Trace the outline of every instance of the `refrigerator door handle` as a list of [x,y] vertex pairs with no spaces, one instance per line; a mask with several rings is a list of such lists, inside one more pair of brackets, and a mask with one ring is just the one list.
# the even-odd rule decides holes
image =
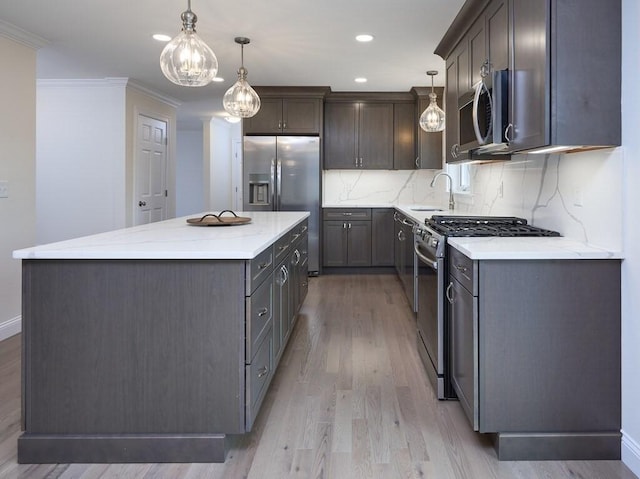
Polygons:
[[281,160],[278,159],[277,162],[276,176],[277,178],[276,193],[277,197],[276,209],[279,211],[281,208],[281,199],[282,177],[282,165]]
[[273,209],[275,209],[275,190],[274,186],[276,185],[276,175],[275,158],[271,158],[270,169],[270,174],[271,196],[271,204]]

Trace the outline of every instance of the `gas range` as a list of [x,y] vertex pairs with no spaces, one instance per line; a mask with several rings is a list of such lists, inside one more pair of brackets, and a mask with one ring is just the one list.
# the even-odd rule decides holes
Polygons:
[[443,236],[460,237],[475,237],[488,236],[511,237],[546,237],[561,236],[558,232],[535,227],[528,224],[526,219],[515,217],[483,216],[455,216],[435,215],[425,220],[426,226]]

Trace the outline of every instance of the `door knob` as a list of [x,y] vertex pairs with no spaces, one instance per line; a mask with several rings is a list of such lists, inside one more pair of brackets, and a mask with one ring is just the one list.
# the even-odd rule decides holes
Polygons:
[[138,202],[139,207],[141,207],[146,206],[146,202],[144,201],[139,201],[139,204]]

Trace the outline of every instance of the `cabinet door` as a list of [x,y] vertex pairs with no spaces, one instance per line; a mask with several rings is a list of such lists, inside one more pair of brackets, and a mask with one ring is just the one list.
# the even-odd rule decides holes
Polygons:
[[448,292],[452,300],[449,305],[450,362],[452,384],[465,413],[472,425],[474,430],[478,431],[478,349],[477,299],[454,278],[452,277]]
[[357,167],[358,156],[357,143],[357,128],[358,108],[357,103],[326,103],[325,108],[324,147],[324,169],[352,169]]
[[513,139],[511,145],[514,150],[543,146],[549,143],[550,130],[549,123],[550,96],[548,89],[550,85],[549,58],[549,30],[547,23],[547,15],[548,1],[513,0],[512,5],[513,28],[512,32],[513,46],[513,65],[511,81],[512,88],[511,97],[511,121],[513,125]]
[[404,245],[405,243],[403,239],[402,226],[399,213],[395,212],[394,215],[394,227],[393,231],[394,235],[394,262],[396,273],[401,280],[404,261]]
[[[417,116],[414,120],[416,126],[417,136],[417,157],[418,167],[422,169],[442,169],[443,165],[442,148],[442,132],[426,132],[419,127],[419,120],[420,116],[428,106],[430,102],[429,98],[421,97],[418,101],[418,105]],[[451,117],[449,115],[449,107],[445,115],[446,127],[445,132],[448,131],[451,125],[453,131],[457,132],[457,128],[452,125],[457,121],[457,96],[455,102],[455,110]],[[437,96],[437,103],[440,108],[443,108],[443,96],[445,92],[443,87],[437,87],[433,89]]]
[[509,69],[509,29],[508,6],[507,0],[493,0],[487,9],[486,20],[486,32],[489,64],[491,71],[501,70],[505,70]]
[[358,140],[358,149],[361,167],[367,169],[393,169],[393,103],[361,103],[359,109]]
[[459,76],[458,69],[458,49],[456,49],[447,61],[446,68],[446,95],[445,116],[446,120],[445,137],[445,162],[452,162],[457,160],[457,156],[456,151],[459,147],[459,128],[458,105],[458,80]]
[[409,170],[417,168],[416,151],[416,128],[417,124],[416,117],[416,107],[414,103],[397,103],[393,105],[394,111],[394,120],[393,133],[394,137],[393,154],[393,169],[399,169]]
[[323,266],[328,267],[341,267],[347,265],[347,222],[339,221],[323,221]]
[[384,209],[372,209],[371,236],[371,266],[394,266],[394,210],[386,208]]
[[275,270],[273,276],[273,345],[274,367],[277,365],[283,345],[282,340],[282,320],[281,305],[283,293],[282,289],[285,283],[284,278],[284,273],[279,265]]
[[276,134],[282,131],[282,99],[266,98],[268,99],[261,99],[261,107],[257,114],[253,117],[245,119],[243,123],[244,134]]
[[486,33],[484,16],[480,16],[471,28],[468,35],[470,75],[470,86],[472,86],[483,79],[481,72],[482,67],[487,61]]
[[371,221],[352,221],[347,224],[347,266],[360,267],[371,266]]
[[282,104],[282,129],[284,134],[320,134],[321,106],[321,100],[317,99],[299,99],[283,99]]

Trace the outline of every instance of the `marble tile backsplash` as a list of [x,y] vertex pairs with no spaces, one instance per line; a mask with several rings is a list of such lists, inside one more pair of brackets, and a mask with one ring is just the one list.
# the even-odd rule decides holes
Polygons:
[[[456,212],[482,215],[504,215],[524,217],[533,225],[558,231],[564,236],[615,251],[622,251],[622,183],[623,149],[618,148],[570,154],[536,155],[517,155],[510,161],[471,165],[471,194],[456,194]],[[448,200],[447,181],[442,177],[432,189],[429,183],[438,170],[397,171],[377,170],[325,170],[323,176],[323,204],[337,206],[380,206],[400,204],[434,205],[446,208]]]

